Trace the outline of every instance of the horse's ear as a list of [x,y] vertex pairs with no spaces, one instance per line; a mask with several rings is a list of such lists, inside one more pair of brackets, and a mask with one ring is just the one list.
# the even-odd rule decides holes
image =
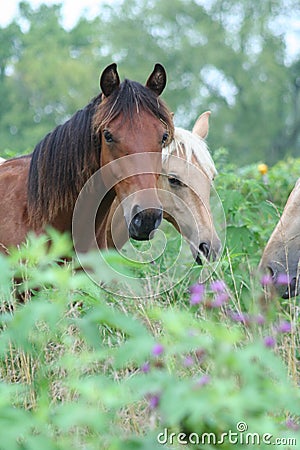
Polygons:
[[152,72],[147,80],[146,85],[148,88],[155,92],[155,93],[158,97],[163,91],[166,85],[167,79],[166,72],[164,68],[161,64],[157,63],[156,62],[153,72]]
[[119,87],[120,83],[120,79],[117,70],[117,64],[113,63],[112,63],[104,69],[100,78],[100,88],[105,97],[108,97],[113,91]]
[[210,111],[206,111],[200,115],[194,125],[192,132],[197,135],[204,139],[207,137],[209,129],[209,118],[211,113]]

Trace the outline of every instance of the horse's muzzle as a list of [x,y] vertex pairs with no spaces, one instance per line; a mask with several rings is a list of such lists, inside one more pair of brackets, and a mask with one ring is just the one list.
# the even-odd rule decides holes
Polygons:
[[[285,270],[280,266],[275,263],[270,263],[267,267],[267,271],[271,276],[273,285],[280,296],[284,299],[288,299],[300,294],[300,281],[297,273],[286,275]],[[280,275],[283,275],[284,279],[286,276],[286,280],[283,282],[280,281]]]
[[152,232],[156,230],[160,224],[162,220],[163,214],[162,208],[153,208],[141,210],[137,204],[133,209],[133,217],[129,225],[129,236],[134,239],[139,241],[144,240],[148,240],[153,237]]
[[297,279],[295,276],[290,282],[282,296],[283,299],[288,299],[293,297],[299,294],[299,290],[297,284]]

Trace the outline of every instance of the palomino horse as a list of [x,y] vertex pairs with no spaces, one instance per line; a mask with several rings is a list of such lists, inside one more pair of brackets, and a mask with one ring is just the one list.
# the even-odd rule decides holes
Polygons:
[[[115,181],[114,186],[106,196],[98,211],[96,226],[103,221],[115,197],[121,202],[124,198],[129,197],[124,213],[127,219],[130,236],[137,239],[148,239],[151,232],[159,226],[162,218],[162,207],[156,191],[158,174],[161,169],[161,158],[162,148],[173,139],[173,126],[172,115],[165,104],[159,97],[166,85],[166,72],[161,64],[156,64],[145,85],[125,79],[121,84],[116,64],[111,64],[103,72],[100,78],[101,93],[84,108],[78,111],[64,124],[57,127],[44,138],[35,148],[32,154],[9,160],[0,165],[0,243],[2,248],[18,245],[25,240],[27,234],[31,229],[40,234],[46,225],[50,225],[60,231],[71,231],[73,209],[79,193],[86,182],[96,171],[123,156],[145,154],[144,158],[138,158],[138,164],[143,163],[138,176]],[[123,167],[123,176],[128,168]],[[112,180],[115,174],[110,173]],[[138,215],[138,220],[133,221]]]
[[[281,217],[268,242],[263,253],[260,263],[260,268],[264,271],[268,270],[272,277],[274,284],[280,295],[284,298],[288,298],[300,293],[299,269],[300,253],[300,179],[298,179],[295,186],[288,199]],[[280,283],[280,277],[282,274],[286,275],[288,283]]]
[[[163,206],[163,211],[164,218],[173,224],[177,230],[181,232],[190,245],[192,253],[197,263],[201,265],[203,256],[208,259],[215,259],[220,250],[221,244],[214,227],[213,220],[210,209],[210,192],[212,181],[216,173],[215,166],[204,140],[208,133],[208,125],[210,112],[205,112],[199,117],[194,126],[192,132],[179,128],[175,128],[173,141],[163,149],[163,160],[162,171],[158,183],[158,194]],[[127,228],[123,216],[122,210],[116,198],[108,216],[105,232],[101,234],[105,240],[101,245],[106,248],[115,247],[120,249],[126,242],[129,237]]]

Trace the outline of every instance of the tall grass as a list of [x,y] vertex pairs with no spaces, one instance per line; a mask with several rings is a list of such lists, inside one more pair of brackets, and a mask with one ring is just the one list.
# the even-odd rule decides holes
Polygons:
[[[169,246],[157,264],[131,264],[124,258],[110,251],[102,262],[96,254],[86,255],[91,276],[76,269],[76,262],[62,262],[61,257],[72,256],[72,247],[69,238],[50,230],[51,244],[49,248],[46,236],[31,239],[20,249],[13,249],[9,257],[0,255],[1,342],[0,347],[0,450],[41,449],[123,449],[196,448],[243,449],[248,438],[253,448],[275,448],[296,449],[300,442],[299,412],[300,408],[299,381],[299,303],[297,297],[286,302],[279,299],[274,292],[265,293],[256,270],[261,250],[277,219],[272,204],[281,209],[289,189],[285,170],[283,180],[276,166],[269,175],[269,184],[265,185],[253,167],[241,172],[233,167],[218,179],[218,191],[223,201],[227,223],[227,243],[220,261],[211,277],[203,283],[199,283],[200,267],[189,267],[188,250],[184,254],[187,260],[178,265],[176,276],[185,270],[188,274],[177,283],[171,278],[153,277],[163,272],[178,251],[179,239],[166,227]],[[126,286],[112,276],[109,265],[133,281]],[[273,170],[276,174],[276,183],[284,187],[285,192],[280,199],[273,183]],[[237,194],[232,203],[226,200],[226,192],[233,190],[233,185]],[[19,303],[16,293],[24,293],[25,303]],[[13,282],[14,277],[23,280],[17,288]],[[102,282],[101,286],[94,283],[93,278]]]

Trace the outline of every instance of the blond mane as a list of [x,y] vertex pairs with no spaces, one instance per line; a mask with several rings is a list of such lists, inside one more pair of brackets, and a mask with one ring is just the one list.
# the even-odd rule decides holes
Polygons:
[[180,156],[181,153],[184,153],[186,159],[190,164],[192,161],[192,157],[194,156],[199,165],[206,175],[212,180],[215,176],[217,172],[216,168],[209,151],[206,143],[201,137],[196,134],[184,129],[175,126],[174,137],[170,144],[163,149],[162,154],[163,162],[166,162],[169,156],[172,155]]

